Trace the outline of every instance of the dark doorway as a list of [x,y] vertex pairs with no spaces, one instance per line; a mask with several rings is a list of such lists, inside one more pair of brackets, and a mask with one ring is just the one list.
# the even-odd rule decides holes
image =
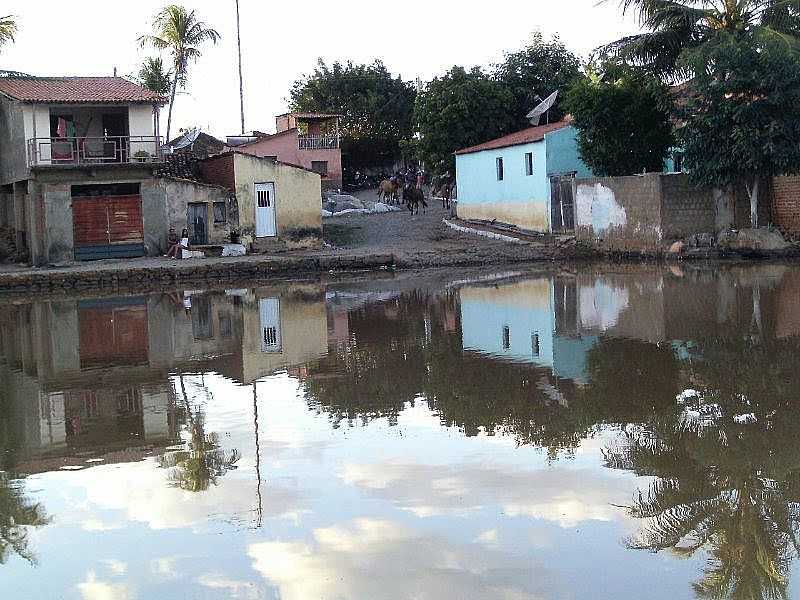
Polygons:
[[208,211],[206,203],[188,203],[187,221],[189,232],[189,241],[190,245],[203,245],[207,244],[207,229]]
[[551,225],[553,233],[574,232],[574,197],[573,188],[574,178],[571,174],[567,176],[554,176],[550,178],[551,186]]

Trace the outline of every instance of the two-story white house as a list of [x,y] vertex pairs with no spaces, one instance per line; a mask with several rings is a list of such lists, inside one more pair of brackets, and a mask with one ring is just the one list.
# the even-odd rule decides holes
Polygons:
[[117,77],[19,77],[0,77],[0,226],[13,230],[17,250],[27,250],[32,264],[50,264],[93,258],[142,256],[159,252],[164,234],[164,194],[154,174],[162,163],[159,112],[167,100],[125,79]]

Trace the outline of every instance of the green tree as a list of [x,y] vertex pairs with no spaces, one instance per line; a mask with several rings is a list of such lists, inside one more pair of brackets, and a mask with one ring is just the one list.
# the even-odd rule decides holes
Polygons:
[[[745,186],[750,193],[751,227],[759,226],[759,181],[765,178],[800,172],[800,98],[800,62],[797,55],[782,43],[773,41],[750,43],[738,41],[731,35],[727,40],[693,56],[698,74],[692,82],[688,98],[680,111],[683,127],[678,131],[692,179],[697,183],[718,187]],[[713,69],[702,69],[703,65],[713,65]]]
[[148,57],[143,62],[136,78],[137,82],[145,88],[157,94],[164,96],[168,95],[171,91],[172,87],[173,71],[165,67],[163,61],[160,57]]
[[383,166],[401,157],[400,142],[412,136],[412,118],[415,94],[414,86],[391,74],[380,60],[368,65],[335,62],[330,66],[320,59],[313,73],[295,81],[290,92],[290,103],[292,110],[306,112],[318,112],[342,114],[342,151],[349,170]]
[[[514,98],[512,110],[513,124],[516,129],[527,125],[526,116],[540,101],[555,91],[565,93],[575,80],[581,78],[581,66],[579,57],[570,51],[557,36],[547,40],[537,31],[521,50],[506,53],[503,62],[493,66],[492,77],[512,92]],[[549,113],[549,120],[553,122],[563,118],[564,112],[559,102]]]
[[646,172],[659,172],[663,170],[664,160],[674,142],[670,117],[671,103],[667,87],[656,78],[628,69],[610,66],[604,72],[590,71],[589,77],[577,80],[568,92],[565,105],[575,119],[581,156],[585,163],[599,176],[623,176]]
[[515,122],[514,113],[514,95],[511,89],[489,76],[477,67],[467,72],[463,67],[454,66],[444,76],[433,79],[424,92],[418,95],[414,114],[421,137],[419,144],[420,158],[436,173],[454,169],[454,152],[459,149],[478,144],[505,134],[512,130]]
[[[751,198],[751,222],[757,227],[759,179],[770,175],[797,171],[800,167],[795,151],[781,155],[796,139],[797,119],[796,100],[787,85],[772,76],[775,67],[794,83],[800,30],[800,6],[793,0],[622,0],[623,12],[637,12],[644,32],[615,41],[598,50],[672,81],[689,79],[688,94],[694,99],[684,117],[699,111],[684,129],[682,139],[693,146],[685,161],[695,182],[721,186],[742,181],[748,186]],[[724,131],[717,129],[717,125],[726,125]]]
[[12,552],[31,563],[35,563],[35,556],[29,548],[28,528],[46,525],[49,521],[41,504],[33,502],[25,496],[21,481],[10,481],[5,473],[0,472],[0,564],[5,564]]
[[0,47],[15,41],[15,37],[18,30],[18,26],[15,17],[12,15],[8,15],[0,18]]
[[178,87],[185,87],[188,80],[188,70],[190,63],[197,60],[201,55],[200,46],[206,42],[217,43],[221,35],[198,18],[194,10],[189,11],[180,5],[168,5],[156,14],[153,21],[153,33],[140,36],[138,41],[141,47],[151,46],[159,50],[165,50],[169,52],[172,64],[173,83],[172,82],[166,134],[166,139],[170,139],[172,115],[175,98]]

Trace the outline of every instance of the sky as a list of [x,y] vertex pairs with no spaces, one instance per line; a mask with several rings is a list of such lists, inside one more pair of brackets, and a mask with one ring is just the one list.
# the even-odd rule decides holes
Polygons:
[[[362,62],[381,59],[392,72],[410,80],[428,80],[457,64],[462,66],[489,65],[502,59],[503,52],[517,50],[534,31],[560,36],[568,47],[585,58],[597,46],[638,30],[634,17],[623,17],[615,0],[598,4],[596,0],[467,2],[456,3],[412,0],[396,3],[356,0],[289,2],[240,0],[246,130],[274,131],[274,116],[286,111],[288,94],[293,81],[314,69],[317,59]],[[135,74],[143,58],[156,52],[138,48],[137,36],[150,31],[153,15],[166,4],[165,0],[110,1],[106,0],[73,0],[70,11],[52,0],[6,0],[0,12],[16,16],[20,29],[16,42],[2,51],[0,68],[38,75],[111,75],[115,67],[120,75]],[[240,132],[234,0],[188,0],[183,4],[223,35],[219,45],[205,47],[201,59],[191,66],[188,89],[176,99],[172,129],[197,126],[219,137]]]

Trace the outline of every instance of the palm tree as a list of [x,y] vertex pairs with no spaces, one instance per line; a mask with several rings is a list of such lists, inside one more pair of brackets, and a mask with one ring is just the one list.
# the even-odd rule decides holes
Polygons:
[[688,78],[693,75],[689,59],[693,52],[704,52],[732,37],[738,41],[778,39],[797,50],[800,31],[800,8],[795,0],[620,0],[623,13],[635,12],[645,32],[623,38],[598,49],[599,52],[645,68],[672,81]]
[[204,22],[199,20],[194,10],[188,11],[183,7],[178,5],[168,5],[155,16],[153,22],[153,33],[140,36],[138,41],[141,47],[149,45],[159,50],[167,50],[171,56],[173,76],[166,134],[168,140],[170,135],[172,113],[176,92],[179,86],[185,87],[188,77],[188,67],[191,62],[196,60],[202,55],[199,46],[206,42],[217,43],[221,36],[215,29],[206,26]]
[[7,15],[7,16],[0,18],[0,47],[1,47],[15,40],[15,36],[18,29],[17,23],[13,15]]
[[168,95],[171,91],[172,85],[173,71],[165,68],[163,61],[160,57],[149,57],[144,60],[136,78],[141,86],[159,95],[164,96]]

